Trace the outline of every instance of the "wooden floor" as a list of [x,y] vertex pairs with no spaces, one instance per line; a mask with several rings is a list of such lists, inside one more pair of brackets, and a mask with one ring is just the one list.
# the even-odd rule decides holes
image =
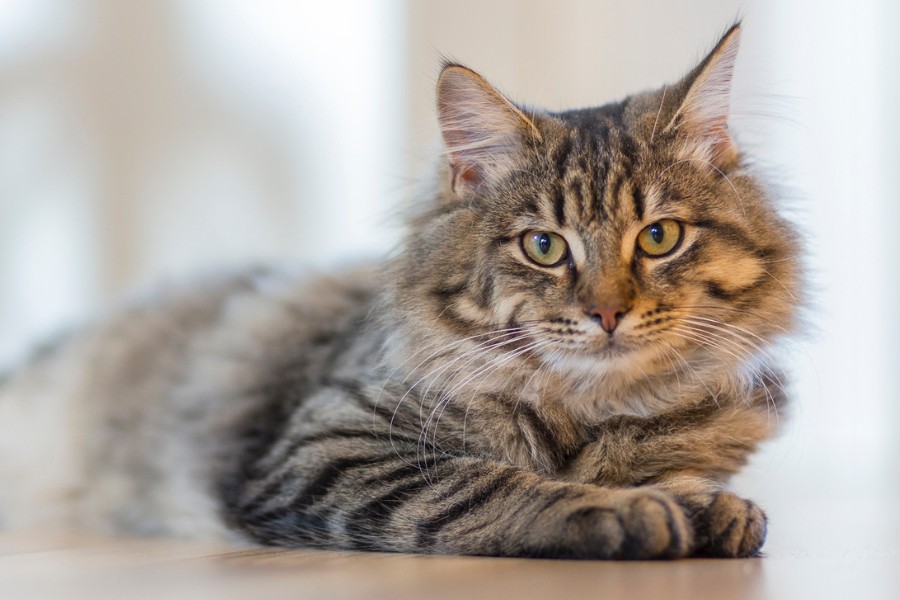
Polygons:
[[495,598],[660,598],[675,599],[784,598],[788,599],[867,598],[900,598],[900,495],[888,491],[854,499],[836,494],[815,498],[792,498],[788,493],[770,508],[770,535],[763,558],[744,560],[685,560],[669,562],[589,562],[363,554],[212,547],[168,540],[133,540],[67,539],[17,534],[0,534],[0,599],[47,598],[183,598],[191,600],[245,598],[422,599],[461,598],[472,600]]

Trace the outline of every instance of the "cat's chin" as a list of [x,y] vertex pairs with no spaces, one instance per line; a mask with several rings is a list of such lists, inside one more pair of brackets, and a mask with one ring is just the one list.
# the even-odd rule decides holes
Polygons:
[[603,359],[616,359],[621,358],[633,353],[638,349],[633,346],[615,338],[610,338],[605,341],[600,343],[592,350],[592,354],[598,358]]
[[557,354],[551,358],[553,369],[576,378],[594,379],[599,378],[607,379],[614,378],[622,381],[646,377],[650,359],[643,350],[647,349],[624,341],[612,338],[587,348],[569,351],[561,355]]

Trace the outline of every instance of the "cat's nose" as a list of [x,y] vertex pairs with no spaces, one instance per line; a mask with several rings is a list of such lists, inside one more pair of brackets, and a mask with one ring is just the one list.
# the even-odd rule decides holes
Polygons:
[[588,305],[585,309],[586,314],[592,319],[599,322],[601,326],[607,333],[612,334],[628,309],[623,306],[604,306]]

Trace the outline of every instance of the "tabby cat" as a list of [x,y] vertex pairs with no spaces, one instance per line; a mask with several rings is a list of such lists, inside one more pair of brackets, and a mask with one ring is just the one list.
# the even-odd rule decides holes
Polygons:
[[31,526],[169,535],[285,546],[423,553],[619,559],[755,555],[764,543],[767,519],[758,506],[722,488],[759,443],[772,434],[785,399],[772,344],[795,325],[799,274],[797,237],[736,145],[728,126],[730,86],[740,33],[736,24],[681,82],[599,107],[555,113],[517,106],[468,67],[446,63],[437,82],[437,109],[447,155],[432,193],[411,216],[405,245],[386,265],[316,279],[273,269],[259,269],[165,290],[39,353],[0,388],[0,518],[7,529]]

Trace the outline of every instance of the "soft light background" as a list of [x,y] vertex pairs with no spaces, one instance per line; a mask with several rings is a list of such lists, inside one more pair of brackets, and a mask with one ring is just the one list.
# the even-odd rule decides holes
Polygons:
[[[900,45],[894,31],[900,12],[890,0],[844,3],[795,0],[511,1],[239,1],[0,0],[0,362],[16,362],[31,342],[99,313],[124,293],[159,279],[263,260],[302,262],[321,268],[387,252],[398,236],[388,216],[391,205],[412,196],[437,147],[431,93],[441,55],[465,62],[486,74],[512,97],[552,109],[595,104],[679,78],[739,14],[745,23],[733,105],[738,136],[789,190],[787,207],[808,240],[812,334],[790,348],[798,402],[783,436],[756,459],[735,485],[770,507],[774,527],[769,548],[788,547],[817,523],[834,522],[852,530],[855,518],[841,510],[843,500],[863,497],[866,510],[881,511],[895,522],[900,455],[900,375],[900,245],[897,240],[900,141]],[[883,534],[869,530],[868,543]]]

